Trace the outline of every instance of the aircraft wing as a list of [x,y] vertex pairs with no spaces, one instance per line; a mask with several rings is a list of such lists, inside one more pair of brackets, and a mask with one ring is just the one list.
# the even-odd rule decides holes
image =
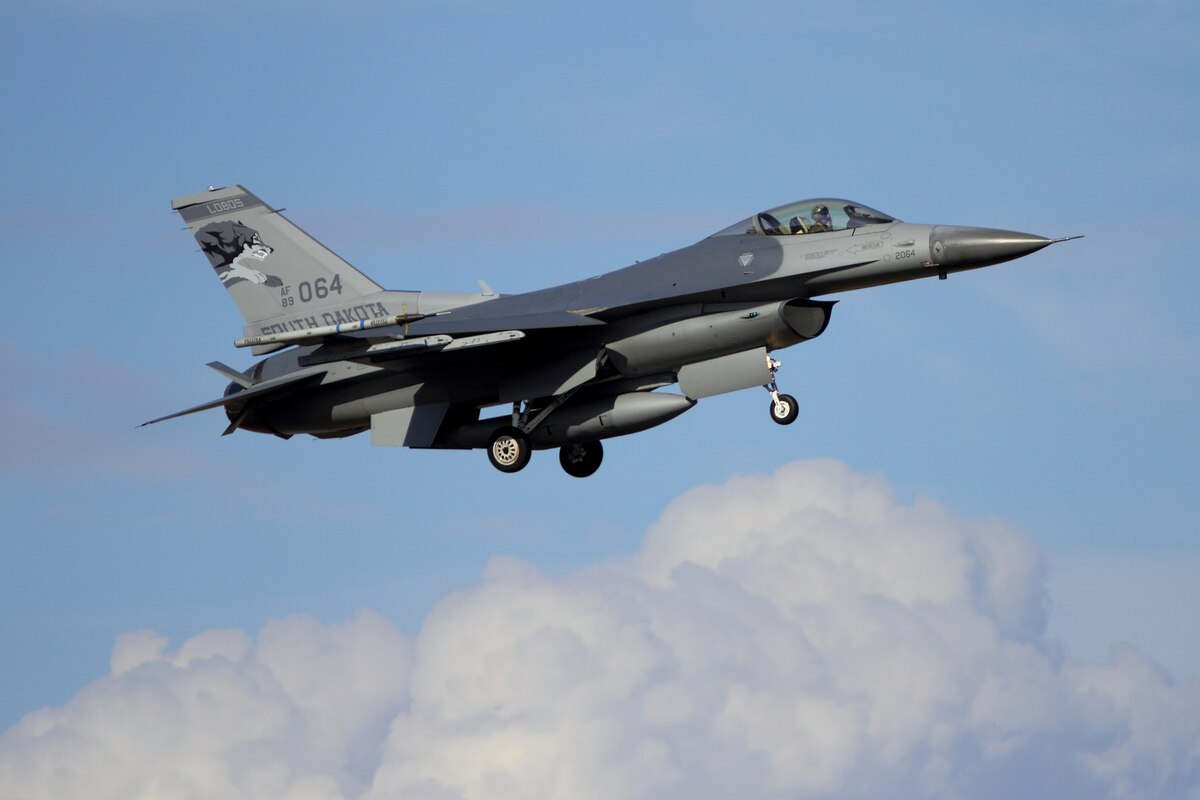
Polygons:
[[[248,411],[250,402],[276,398],[300,389],[320,384],[327,373],[319,365],[344,360],[363,360],[376,361],[405,356],[425,355],[519,340],[528,331],[591,327],[606,323],[581,314],[559,311],[525,312],[490,302],[407,321],[377,320],[373,327],[368,323],[353,323],[237,340],[237,346],[285,346],[289,344],[319,345],[315,350],[300,357],[301,371],[267,381],[252,383],[244,374],[220,364],[210,364],[214,369],[244,387],[220,398],[142,423],[142,427],[218,407],[243,406],[243,412]],[[243,414],[233,421],[225,433],[230,433],[239,426]]]
[[141,427],[210,409],[248,401],[281,396],[301,388],[319,384],[326,374],[325,370],[318,370],[289,374],[276,379],[261,382],[218,399],[155,419],[142,423]]

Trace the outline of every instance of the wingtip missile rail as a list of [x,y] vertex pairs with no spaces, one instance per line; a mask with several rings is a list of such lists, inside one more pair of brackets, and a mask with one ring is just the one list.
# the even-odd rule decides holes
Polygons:
[[278,344],[291,344],[315,340],[330,336],[379,328],[405,325],[430,317],[439,316],[447,312],[440,312],[433,314],[419,314],[390,316],[367,320],[336,324],[242,338],[235,340],[234,345],[239,348]]

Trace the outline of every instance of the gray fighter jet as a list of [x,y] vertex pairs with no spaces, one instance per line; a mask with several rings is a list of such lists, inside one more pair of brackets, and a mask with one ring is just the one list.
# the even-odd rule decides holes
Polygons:
[[[820,336],[828,325],[834,301],[818,299],[835,293],[974,269],[1025,256],[1062,239],[993,229],[905,223],[859,203],[833,198],[806,200],[755,214],[684,248],[602,275],[525,294],[497,295],[481,280],[479,293],[386,291],[247,190],[238,185],[174,199],[173,203],[246,320],[243,336],[234,343],[266,358],[242,372],[215,361],[208,365],[231,381],[221,398],[144,424],[222,406],[230,420],[225,435],[240,429],[288,438],[298,433],[332,439],[370,430],[372,445],[486,450],[491,463],[502,472],[517,472],[527,465],[532,451],[557,447],[563,469],[576,478],[592,475],[603,460],[601,440],[642,431],[679,416],[705,397],[752,387],[766,387],[771,421],[785,426],[797,419],[798,401],[777,388],[775,351]],[[481,418],[481,411],[498,405],[512,410]],[[658,391],[678,383],[680,392]]]

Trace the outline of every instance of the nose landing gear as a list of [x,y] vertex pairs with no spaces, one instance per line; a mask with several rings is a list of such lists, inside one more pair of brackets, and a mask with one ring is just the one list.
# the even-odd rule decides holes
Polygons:
[[798,404],[795,398],[789,394],[780,393],[776,381],[775,376],[782,364],[768,355],[766,356],[767,364],[771,374],[771,381],[764,386],[772,397],[769,410],[771,420],[780,425],[788,425],[795,421],[798,415]]

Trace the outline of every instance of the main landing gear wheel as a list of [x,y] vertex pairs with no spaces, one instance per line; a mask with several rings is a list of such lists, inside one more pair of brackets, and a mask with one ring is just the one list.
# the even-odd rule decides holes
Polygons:
[[770,403],[770,415],[772,420],[778,424],[783,425],[788,425],[795,421],[798,415],[798,405],[796,400],[792,395],[782,393],[777,395],[777,399],[773,398]]
[[582,478],[590,476],[596,472],[601,464],[603,457],[603,447],[599,441],[586,442],[569,444],[561,447],[559,455],[560,463],[565,472],[573,477]]
[[529,462],[531,455],[531,446],[528,437],[516,427],[506,426],[494,432],[490,438],[487,450],[489,460],[496,469],[506,473],[515,473],[524,468]]

